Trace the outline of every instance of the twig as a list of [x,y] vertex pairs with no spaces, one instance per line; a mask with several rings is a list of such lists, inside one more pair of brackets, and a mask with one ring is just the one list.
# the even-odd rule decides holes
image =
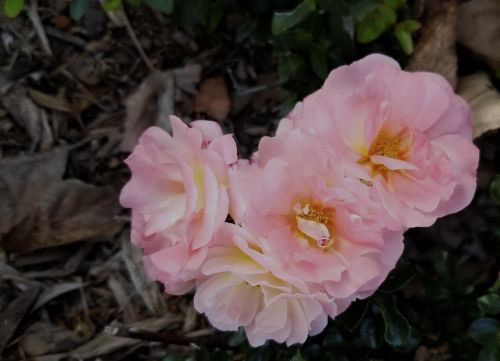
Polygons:
[[275,87],[283,85],[286,81],[277,81],[270,84],[266,84],[258,85],[250,87],[242,85],[238,82],[234,76],[232,69],[229,68],[226,70],[231,82],[233,87],[238,95],[241,96],[247,95],[259,92]]
[[38,4],[37,0],[32,0],[31,4],[28,8],[27,13],[40,40],[43,49],[47,55],[52,56],[53,54],[46,34],[38,13]]
[[147,65],[150,70],[151,71],[155,71],[155,69],[150,60],[147,56],[142,47],[139,41],[136,36],[134,31],[124,10],[120,8],[121,12],[122,10],[124,23],[128,33],[134,45],[138,51],[145,64]]
[[61,40],[78,47],[83,48],[85,47],[86,43],[85,41],[76,36],[70,34],[64,33],[56,29],[51,27],[47,27],[46,31],[48,36],[50,36],[59,40]]

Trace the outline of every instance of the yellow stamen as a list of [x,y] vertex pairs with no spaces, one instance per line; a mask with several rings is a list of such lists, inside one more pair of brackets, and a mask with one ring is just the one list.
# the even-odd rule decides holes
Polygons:
[[[372,175],[380,174],[386,179],[391,171],[382,164],[373,164],[370,157],[377,155],[400,160],[405,160],[411,145],[411,140],[410,136],[406,130],[401,131],[397,133],[393,133],[384,128],[382,128],[372,142],[366,154],[363,155],[358,161],[358,163],[367,167],[370,171]],[[360,179],[361,182],[369,186],[372,184],[369,181]]]
[[333,245],[333,240],[331,227],[327,227],[333,214],[333,210],[326,211],[312,206],[308,203],[303,207],[298,203],[293,207],[294,213],[294,222],[296,225],[299,239],[306,245],[309,243],[317,246],[322,249],[326,250]]

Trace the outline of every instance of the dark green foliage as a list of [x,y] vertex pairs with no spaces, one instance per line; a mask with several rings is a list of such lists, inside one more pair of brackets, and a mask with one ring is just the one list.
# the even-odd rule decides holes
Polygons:
[[1,8],[0,13],[3,13],[9,17],[16,17],[22,10],[24,6],[24,0],[0,0],[0,6],[1,4],[0,10]]

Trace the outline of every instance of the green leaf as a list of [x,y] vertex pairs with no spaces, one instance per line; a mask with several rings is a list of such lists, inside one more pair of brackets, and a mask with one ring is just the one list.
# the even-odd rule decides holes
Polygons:
[[101,6],[102,6],[104,10],[109,11],[114,11],[120,8],[122,4],[122,1],[120,0],[106,0],[101,2]]
[[377,9],[378,16],[386,25],[386,26],[390,25],[395,24],[397,18],[397,14],[396,13],[392,8],[385,5],[384,4],[380,4]]
[[410,336],[411,329],[408,320],[401,314],[397,308],[394,296],[380,295],[375,297],[375,301],[381,312],[385,323],[385,331],[384,336],[387,343],[395,347],[406,347],[410,342]]
[[231,361],[232,359],[225,351],[219,350],[218,350],[214,352],[210,352],[206,349],[203,348],[196,351],[195,358],[196,361]]
[[213,31],[218,27],[222,20],[226,12],[226,8],[223,2],[213,3],[209,12],[208,25],[210,31]]
[[256,348],[248,348],[245,358],[246,361],[271,361],[272,359],[273,354],[272,349],[267,345],[266,345]]
[[478,357],[477,361],[496,361],[500,360],[500,342],[491,342],[482,349]]
[[410,19],[402,21],[398,25],[398,27],[408,32],[412,33],[420,29],[421,28],[421,24],[417,21]]
[[413,267],[407,266],[402,266],[404,267],[399,267],[392,271],[384,282],[380,287],[380,291],[386,293],[392,293],[402,288],[411,281],[412,281],[415,276],[415,271]]
[[372,349],[375,349],[380,347],[383,341],[383,331],[376,322],[372,319],[366,319],[361,323],[360,330],[360,335],[362,340],[365,345]]
[[365,300],[357,300],[349,306],[349,308],[340,315],[337,319],[338,323],[347,330],[353,333],[359,325],[363,319],[367,311],[368,307],[368,302]]
[[376,39],[386,30],[387,26],[385,22],[379,18],[371,16],[366,16],[362,21],[357,24],[356,29],[356,38],[359,43],[367,43],[371,42]]
[[84,15],[86,12],[88,8],[88,0],[71,0],[70,6],[69,10],[71,18],[77,21],[81,19]]
[[240,327],[237,332],[232,332],[228,340],[228,343],[229,347],[236,347],[242,344],[246,340],[246,336],[245,331],[243,327]]
[[376,9],[373,10],[366,14],[357,25],[356,29],[357,31],[357,40],[361,43],[368,43],[376,39],[391,26],[396,22],[397,15],[393,9],[383,4],[379,4]]
[[406,0],[383,0],[383,4],[395,10],[397,10],[405,6],[406,4]]
[[163,13],[168,15],[172,14],[172,13],[174,9],[174,0],[144,0],[144,1],[148,6],[157,11],[163,12]]
[[297,352],[292,358],[290,361],[306,361],[304,357],[301,355],[300,351],[297,351]]
[[3,12],[9,17],[13,18],[19,15],[22,10],[24,6],[24,0],[5,0],[3,4]]
[[406,55],[410,55],[412,54],[414,49],[413,44],[413,39],[411,33],[407,31],[400,29],[402,28],[397,27],[394,32],[395,35],[403,51]]
[[378,4],[377,0],[349,0],[351,1],[347,1],[347,6],[348,5],[350,12],[354,18],[355,19],[359,21],[360,20],[364,18],[367,14],[376,9]]
[[[311,8],[311,1],[305,0],[300,4],[293,10],[289,12],[275,12],[273,16],[271,27],[272,27],[272,34],[275,36],[280,34],[293,27],[301,22],[306,19],[309,15],[313,13],[314,9],[315,8]],[[315,1],[314,4],[315,7]]]
[[496,175],[490,186],[490,193],[492,197],[495,201],[496,202],[500,204],[500,175]]
[[316,0],[304,0],[304,2],[312,11],[316,10]]
[[449,276],[453,267],[452,263],[452,259],[450,256],[449,252],[445,251],[439,251],[433,255],[433,260],[434,266],[437,272],[442,276]]
[[281,80],[287,80],[294,76],[302,68],[304,63],[301,57],[293,53],[283,55],[278,58],[278,74]]
[[335,349],[339,347],[341,345],[345,343],[345,339],[344,338],[340,332],[337,327],[330,327],[325,331],[327,332],[323,332],[322,346],[326,348],[330,348]]
[[486,317],[484,318],[477,319],[473,321],[468,330],[468,332],[472,339],[478,343],[482,344],[486,344],[497,338],[500,331],[500,324],[496,319]]
[[477,300],[477,304],[479,308],[483,313],[483,314],[492,315],[496,315],[500,313],[500,295],[496,293],[490,293],[483,296],[482,296]]
[[395,35],[399,42],[401,47],[405,54],[409,55],[413,53],[413,40],[411,34],[421,28],[421,24],[414,20],[409,19],[402,22],[398,24],[395,30]]
[[310,59],[312,67],[313,70],[320,79],[325,79],[328,72],[327,55],[326,51],[323,49],[316,49],[311,52]]

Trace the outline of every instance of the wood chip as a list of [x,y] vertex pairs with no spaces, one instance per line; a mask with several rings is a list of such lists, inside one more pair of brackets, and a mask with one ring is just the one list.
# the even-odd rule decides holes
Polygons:
[[429,1],[420,36],[414,52],[407,66],[407,70],[436,72],[443,75],[454,88],[457,82],[457,58],[455,46],[456,38],[456,27],[458,15],[458,0],[444,0],[440,1]]

